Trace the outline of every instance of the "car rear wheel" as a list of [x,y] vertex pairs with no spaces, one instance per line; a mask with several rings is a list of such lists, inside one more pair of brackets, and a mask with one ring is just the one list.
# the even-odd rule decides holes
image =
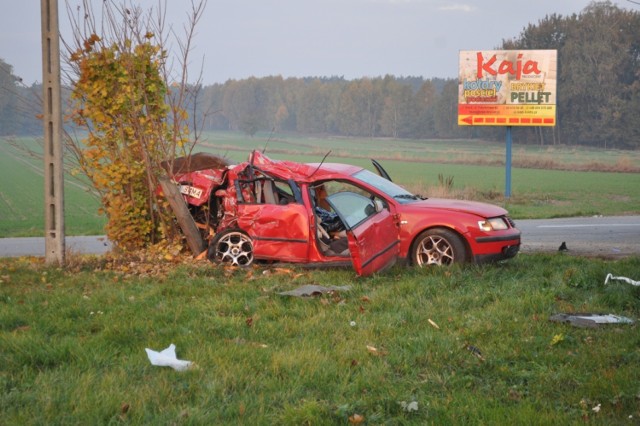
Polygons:
[[450,230],[441,228],[434,228],[422,232],[415,240],[411,250],[410,256],[412,264],[417,266],[434,265],[450,265],[456,263],[464,263],[467,258],[467,251],[464,243],[456,233]]
[[221,232],[214,237],[209,246],[208,253],[208,259],[215,263],[219,263],[243,267],[250,266],[254,261],[252,241],[248,234],[238,229],[230,229]]

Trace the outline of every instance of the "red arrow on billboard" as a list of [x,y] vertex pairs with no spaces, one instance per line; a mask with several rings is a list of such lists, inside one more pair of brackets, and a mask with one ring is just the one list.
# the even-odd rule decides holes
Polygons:
[[478,116],[467,116],[463,118],[460,118],[460,122],[470,125],[476,124],[485,125],[553,125],[555,122],[555,118],[549,117],[538,118],[526,117],[513,117],[489,116],[484,116],[480,115]]

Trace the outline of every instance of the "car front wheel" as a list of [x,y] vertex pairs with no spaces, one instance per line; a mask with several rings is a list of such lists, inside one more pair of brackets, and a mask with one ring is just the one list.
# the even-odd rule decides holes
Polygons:
[[215,263],[221,263],[236,266],[246,267],[251,265],[254,259],[253,254],[253,247],[251,239],[245,232],[237,229],[230,229],[221,232],[214,237],[209,246],[208,253],[208,259]]
[[450,230],[441,228],[434,228],[422,232],[415,240],[411,250],[410,256],[412,264],[417,266],[432,265],[450,265],[454,263],[464,263],[467,258],[466,248],[464,243],[456,233]]

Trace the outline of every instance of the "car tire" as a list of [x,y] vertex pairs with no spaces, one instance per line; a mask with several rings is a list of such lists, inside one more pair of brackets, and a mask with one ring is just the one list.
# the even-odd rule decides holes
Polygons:
[[247,233],[239,229],[227,229],[215,235],[209,246],[207,256],[209,260],[215,263],[224,264],[235,266],[247,267],[251,265],[254,261],[252,240]]
[[444,266],[456,263],[464,263],[467,259],[467,250],[465,245],[460,236],[456,233],[448,229],[440,228],[434,228],[423,231],[415,240],[411,247],[410,258],[412,265],[420,267],[430,265]]

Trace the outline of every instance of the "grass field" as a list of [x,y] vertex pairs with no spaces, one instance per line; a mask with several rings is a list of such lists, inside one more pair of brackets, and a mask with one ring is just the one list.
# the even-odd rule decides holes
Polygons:
[[[503,198],[505,187],[504,144],[479,141],[425,141],[311,138],[262,135],[251,138],[235,133],[208,133],[198,149],[224,155],[236,162],[245,161],[251,149],[266,149],[266,153],[276,159],[318,162],[330,151],[327,161],[352,163],[371,168],[369,158],[379,158],[394,180],[425,196],[479,200],[505,206],[515,219],[600,215],[639,214],[640,207],[640,152],[605,151],[571,147],[513,147],[512,196],[507,200]],[[39,236],[44,232],[42,159],[27,155],[5,141],[0,142],[0,237]],[[105,219],[97,214],[99,204],[81,181],[70,178],[65,183],[65,222],[67,235],[102,235]],[[36,140],[23,139],[15,142],[38,151]],[[444,189],[439,182],[452,177],[454,186]],[[593,170],[624,170],[628,172],[597,171]],[[530,168],[545,166],[551,169]]]
[[[67,270],[43,267],[40,259],[0,259],[0,416],[2,424],[207,424],[298,425],[302,424],[493,425],[637,424],[640,417],[640,339],[637,325],[620,324],[587,329],[548,321],[552,314],[567,312],[602,312],[640,319],[640,288],[623,283],[602,284],[607,273],[638,278],[640,258],[609,261],[555,255],[521,255],[505,264],[442,269],[408,269],[401,266],[371,278],[357,278],[351,270],[256,269],[228,270],[201,263],[164,265],[128,262],[116,268],[105,258],[72,259]],[[163,349],[175,343],[178,358],[195,362],[195,368],[182,372],[149,364],[144,348]],[[346,286],[350,289],[307,299],[279,295],[306,284]]]
[[[44,186],[43,161],[40,157],[28,155],[4,141],[0,140],[0,225],[0,237],[39,236],[44,235]],[[74,178],[66,177],[65,182],[65,223],[67,235],[99,235],[104,234],[105,219],[98,214],[99,203],[96,197],[92,196],[87,185]],[[37,143],[32,138],[15,141],[28,149],[40,151]]]
[[[275,152],[311,156],[316,160],[331,151],[331,158],[375,158],[387,160],[393,159],[405,162],[434,162],[483,165],[503,165],[505,158],[505,144],[478,140],[407,140],[340,138],[290,137],[285,135],[259,134],[252,139],[241,134],[225,132],[213,132],[202,135],[203,146],[211,146],[237,160],[245,160],[247,149],[264,149],[268,152]],[[531,145],[519,146],[514,136],[513,161],[516,166],[579,171],[596,171],[640,172],[640,152],[596,149],[585,147],[559,146],[541,146]]]

